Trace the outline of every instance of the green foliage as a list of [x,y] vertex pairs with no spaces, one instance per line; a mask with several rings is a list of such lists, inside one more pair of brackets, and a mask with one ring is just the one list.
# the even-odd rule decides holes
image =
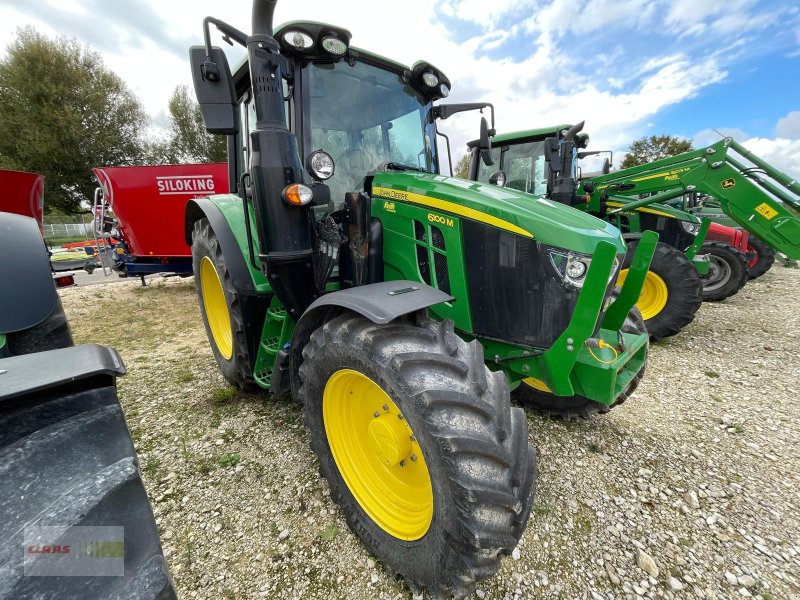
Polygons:
[[454,171],[453,175],[458,178],[467,179],[469,178],[469,166],[471,157],[470,153],[466,153],[460,158],[454,167]]
[[320,534],[320,538],[324,541],[329,541],[335,538],[341,531],[336,526],[330,525],[323,530]]
[[80,203],[90,201],[96,185],[90,168],[105,165],[131,165],[142,160],[144,152],[141,134],[147,125],[147,117],[141,104],[118,76],[106,68],[100,55],[72,38],[50,39],[30,27],[18,31],[0,64],[0,167],[36,172],[45,175],[45,209],[71,213],[80,212]]
[[221,467],[226,468],[234,466],[239,463],[240,459],[239,455],[235,453],[221,455],[218,459],[218,462]]
[[632,142],[621,164],[622,169],[645,164],[693,150],[692,140],[688,140],[677,137],[665,135],[654,135],[649,137],[643,137]]
[[199,105],[195,101],[186,86],[181,85],[176,87],[169,101],[171,128],[168,139],[153,143],[148,149],[148,162],[157,164],[225,162],[227,158],[227,136],[209,134],[205,129]]

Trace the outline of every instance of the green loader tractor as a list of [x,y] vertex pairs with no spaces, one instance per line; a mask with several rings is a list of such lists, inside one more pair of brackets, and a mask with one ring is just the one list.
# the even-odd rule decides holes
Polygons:
[[[573,126],[568,124],[492,136],[492,155],[495,164],[490,166],[480,161],[479,141],[469,143],[471,154],[469,176],[472,180],[503,185],[580,209],[612,223],[621,229],[630,251],[617,282],[624,282],[628,274],[627,267],[644,231],[656,231],[659,236],[659,242],[637,306],[641,312],[650,336],[656,340],[676,334],[693,321],[701,302],[722,300],[736,294],[748,280],[748,264],[744,254],[729,244],[705,239],[709,225],[687,210],[655,202],[629,210],[617,210],[627,202],[626,198],[617,196],[617,186],[604,190],[602,202],[591,202],[588,194],[595,180],[579,174],[577,160],[599,152],[584,152],[590,136],[581,133],[583,122]],[[607,173],[610,162],[606,161],[603,171]]]
[[[748,233],[749,277],[754,278],[764,274],[776,259],[790,267],[800,258],[800,183],[793,177],[777,169],[728,136],[709,146],[639,166],[582,178],[582,189],[578,192],[588,194],[589,204],[602,210],[604,204],[612,209],[609,213],[620,214],[659,204],[673,206],[720,225],[740,228]],[[610,193],[618,200],[626,198],[621,206],[602,199]]]
[[[621,291],[614,286],[627,246],[612,225],[565,206],[530,202],[526,194],[438,175],[437,120],[476,105],[433,104],[450,93],[450,80],[429,62],[407,66],[350,45],[351,33],[339,27],[313,22],[291,22],[273,31],[274,1],[255,0],[251,36],[210,16],[204,21],[205,44],[189,50],[195,89],[207,131],[228,136],[230,193],[190,201],[186,208],[185,235],[192,248],[199,303],[212,350],[223,376],[237,387],[291,395],[303,404],[314,453],[350,528],[391,573],[401,575],[413,591],[427,590],[434,597],[467,595],[514,549],[529,519],[535,488],[536,456],[529,444],[524,411],[511,407],[509,389],[530,380],[542,404],[566,415],[603,412],[626,399],[644,375],[649,341],[635,307],[655,246],[656,236],[644,235]],[[247,61],[232,71],[223,50],[210,44],[212,24],[229,41],[247,48]],[[488,123],[481,119],[482,137],[488,146]]]

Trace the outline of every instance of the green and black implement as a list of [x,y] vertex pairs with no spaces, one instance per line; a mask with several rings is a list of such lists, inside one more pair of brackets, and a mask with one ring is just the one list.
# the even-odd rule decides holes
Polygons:
[[[793,177],[777,169],[731,138],[724,138],[712,145],[651,163],[602,175],[592,178],[595,189],[592,193],[592,202],[598,202],[603,189],[614,189],[614,195],[632,197],[618,211],[627,211],[656,202],[668,203],[720,224],[744,229],[750,234],[751,256],[751,278],[765,273],[776,258],[785,265],[793,265],[800,257],[800,183]],[[658,194],[639,200],[637,195]]]
[[[115,350],[95,344],[75,345],[53,278],[49,257],[36,219],[0,211],[0,357],[0,509],[0,598],[136,598],[144,600],[175,600],[175,590],[164,559],[152,508],[144,487],[134,446],[117,396],[116,378],[125,374],[125,366]],[[78,553],[78,542],[86,542],[87,531],[94,542],[101,538],[105,550],[124,548],[124,556],[106,554],[91,567]],[[47,560],[55,545],[58,549],[59,564]]]
[[[599,153],[585,151],[590,137],[581,132],[583,123],[574,126],[566,124],[532,130],[497,135],[492,138],[494,166],[487,166],[479,160],[477,141],[471,143],[470,179],[501,184],[583,210],[608,221],[620,228],[631,251],[636,249],[643,231],[656,231],[659,235],[659,242],[640,297],[637,302],[651,337],[657,339],[676,334],[691,322],[703,300],[722,300],[738,292],[748,279],[748,266],[744,254],[729,244],[705,240],[709,225],[690,213],[673,206],[653,203],[623,211],[617,210],[627,202],[626,198],[616,196],[618,187],[597,187],[597,200],[591,201],[587,193],[595,179],[579,178],[578,159]],[[618,278],[620,283],[626,281],[628,260]],[[602,172],[608,172],[609,164],[607,159]]]
[[[529,519],[535,486],[535,453],[528,445],[527,420],[521,409],[510,407],[509,389],[528,379],[558,412],[587,414],[606,410],[625,399],[641,379],[649,344],[633,308],[655,248],[655,236],[644,236],[620,295],[611,295],[626,248],[620,232],[610,224],[564,206],[532,202],[522,193],[437,175],[437,119],[484,105],[433,105],[449,94],[450,81],[427,61],[409,67],[350,45],[351,33],[338,27],[312,22],[291,22],[272,32],[273,1],[254,1],[252,36],[210,17],[205,20],[205,45],[190,49],[195,89],[208,131],[228,136],[231,193],[191,201],[186,210],[186,240],[191,243],[198,296],[211,346],[222,373],[233,385],[290,394],[303,404],[320,468],[354,532],[391,572],[401,574],[413,590],[427,589],[432,596],[465,595],[499,568],[499,560],[514,549]],[[224,51],[210,44],[211,24],[229,41],[247,47],[248,61],[231,73]],[[488,152],[488,124],[482,119],[482,137]]]

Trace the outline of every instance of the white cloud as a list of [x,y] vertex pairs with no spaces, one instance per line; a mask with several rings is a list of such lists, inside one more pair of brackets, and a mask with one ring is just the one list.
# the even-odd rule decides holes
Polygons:
[[791,139],[800,139],[800,111],[792,111],[785,116],[779,119],[775,127],[775,134],[779,137],[783,137]]
[[800,139],[794,139],[776,138],[774,139],[755,137],[739,143],[752,152],[778,169],[788,174],[793,177],[800,179]]

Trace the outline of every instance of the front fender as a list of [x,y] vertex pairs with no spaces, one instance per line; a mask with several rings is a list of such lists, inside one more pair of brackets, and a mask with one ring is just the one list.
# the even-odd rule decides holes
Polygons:
[[307,343],[312,333],[325,322],[344,311],[349,311],[357,313],[377,324],[386,324],[399,317],[419,311],[443,302],[453,302],[455,298],[437,289],[420,282],[404,280],[394,280],[350,288],[325,294],[312,303],[299,320],[294,330],[291,346],[290,361],[290,379],[293,396],[297,398],[299,383],[297,375],[302,359],[302,349]]

